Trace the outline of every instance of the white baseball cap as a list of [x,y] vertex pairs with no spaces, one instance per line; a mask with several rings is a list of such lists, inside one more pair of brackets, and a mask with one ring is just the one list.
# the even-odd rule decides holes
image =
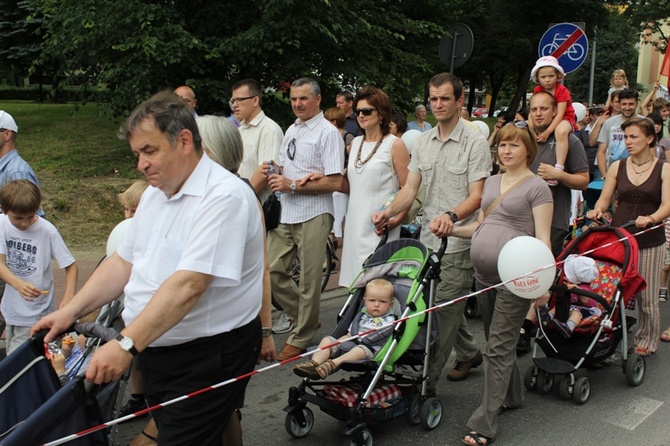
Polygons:
[[11,115],[4,111],[0,110],[0,128],[11,130],[16,133],[18,133],[18,127],[15,121]]
[[571,282],[576,284],[583,283],[589,283],[593,281],[598,277],[599,273],[594,259],[585,256],[569,255],[564,264],[564,272],[567,279]]

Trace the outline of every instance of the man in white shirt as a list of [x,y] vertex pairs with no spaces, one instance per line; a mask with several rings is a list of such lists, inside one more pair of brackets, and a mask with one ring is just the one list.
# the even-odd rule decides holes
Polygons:
[[[45,317],[32,328],[33,332],[49,327],[45,341],[49,342],[80,318],[125,292],[124,328],[116,341],[108,342],[96,351],[86,371],[86,379],[97,384],[119,379],[138,353],[142,366],[145,395],[150,406],[241,376],[253,370],[261,345],[261,326],[258,314],[261,307],[264,264],[263,231],[257,200],[252,190],[237,177],[210,159],[203,151],[196,121],[186,103],[171,92],[162,92],[140,104],[133,112],[120,131],[120,136],[127,140],[138,161],[137,167],[147,178],[151,186],[145,192],[127,233],[116,252],[100,265],[85,285],[67,305]],[[247,380],[241,380],[153,412],[159,432],[158,441],[162,446],[221,445],[223,432],[233,412],[243,404]]]
[[249,180],[263,202],[269,194],[264,182],[256,183],[252,177],[257,168],[265,161],[277,159],[278,152],[283,138],[283,133],[279,125],[265,114],[261,107],[262,101],[262,92],[260,83],[252,79],[245,79],[234,84],[232,88],[232,95],[230,101],[230,105],[235,117],[240,123],[239,130],[243,141],[244,149],[243,160],[238,170],[240,176]]
[[[333,224],[334,216],[332,192],[341,190],[343,185],[344,141],[337,128],[328,122],[319,108],[321,100],[320,87],[312,78],[301,78],[292,83],[290,94],[292,108],[297,119],[287,130],[279,152],[278,163],[281,173],[268,176],[268,183],[273,192],[282,192],[280,226],[269,232],[268,249],[273,294],[295,325],[278,357],[282,361],[305,352],[317,330],[319,318],[320,285],[323,272],[322,267],[325,257],[326,240]],[[293,262],[297,254],[301,260],[300,290],[294,283],[292,277]],[[267,174],[267,162],[262,169]]]

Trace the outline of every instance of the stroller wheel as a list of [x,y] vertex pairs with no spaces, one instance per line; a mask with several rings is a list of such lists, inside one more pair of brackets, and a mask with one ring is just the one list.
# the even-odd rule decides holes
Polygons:
[[576,380],[574,388],[573,397],[576,403],[581,405],[586,403],[590,395],[590,383],[587,377],[581,377]]
[[421,416],[420,412],[421,404],[421,396],[418,394],[413,394],[409,400],[409,409],[407,415],[407,421],[409,425],[414,426],[421,424]]
[[538,374],[537,381],[537,392],[543,395],[550,393],[554,383],[554,379],[553,375],[542,371]]
[[638,354],[633,352],[627,359],[625,363],[625,372],[626,380],[629,386],[639,386],[643,382],[645,375],[646,369],[646,365],[645,358]]
[[527,369],[524,378],[524,384],[527,390],[531,391],[535,391],[537,389],[538,377],[538,370],[536,366],[532,366]]
[[354,433],[353,437],[345,440],[344,446],[373,446],[373,439],[372,434],[367,428],[363,428],[358,431]]
[[301,438],[306,436],[311,430],[314,424],[314,416],[312,410],[307,407],[303,407],[301,408],[297,408],[288,413],[285,420],[285,427],[287,432],[292,436],[296,438]]
[[441,420],[443,411],[441,402],[436,398],[430,397],[423,402],[420,409],[420,415],[422,427],[426,430],[432,430],[437,427]]
[[564,400],[571,400],[573,392],[572,383],[572,375],[566,375],[561,381],[559,387],[559,397]]

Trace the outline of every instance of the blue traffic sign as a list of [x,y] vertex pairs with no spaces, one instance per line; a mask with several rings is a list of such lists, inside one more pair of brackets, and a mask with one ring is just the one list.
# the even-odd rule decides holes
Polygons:
[[538,53],[540,57],[547,56],[552,56],[556,58],[566,74],[577,70],[585,60],[588,52],[588,39],[583,29],[572,23],[560,23],[550,27],[544,34],[541,39],[538,48]]

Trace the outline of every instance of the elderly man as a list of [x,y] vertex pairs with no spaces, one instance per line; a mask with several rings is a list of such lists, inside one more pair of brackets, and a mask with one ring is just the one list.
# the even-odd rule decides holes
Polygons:
[[235,117],[240,123],[239,129],[244,145],[244,153],[243,160],[238,170],[240,176],[251,180],[253,186],[263,201],[269,196],[269,191],[265,191],[265,182],[254,184],[253,172],[265,161],[276,159],[283,137],[283,133],[279,125],[265,114],[261,107],[262,103],[262,90],[259,82],[252,79],[245,79],[234,84],[232,88],[232,95],[230,101],[230,105]]
[[[589,182],[589,169],[587,156],[581,141],[573,134],[569,134],[569,149],[564,171],[554,168],[556,155],[555,150],[556,141],[553,134],[545,143],[538,144],[538,154],[530,169],[540,177],[546,180],[556,179],[560,184],[551,188],[554,201],[554,210],[551,235],[552,251],[555,257],[562,251],[565,239],[568,234],[571,200],[571,189],[580,190],[585,190]],[[548,128],[556,113],[556,103],[553,95],[545,92],[537,92],[531,98],[529,104],[529,119],[535,132],[539,134]]]
[[[127,140],[137,160],[137,169],[145,174],[152,187],[146,190],[128,231],[118,250],[99,267],[84,286],[67,305],[38,322],[32,330],[51,329],[45,339],[48,343],[80,317],[125,293],[124,328],[116,341],[109,342],[96,351],[86,371],[86,378],[96,384],[118,379],[129,366],[133,357],[139,354],[147,400],[152,405],[240,376],[253,370],[261,346],[261,326],[258,314],[261,306],[264,263],[263,254],[263,230],[257,200],[251,188],[203,154],[197,125],[190,109],[173,92],[162,92],[137,106],[121,129],[120,136]],[[242,380],[153,412],[159,431],[158,442],[162,445],[222,445],[222,434],[234,409],[242,406],[247,380]]]
[[194,90],[188,86],[184,85],[176,88],[174,92],[186,102],[189,108],[193,114],[195,118],[199,117],[195,110],[197,103],[197,101]]
[[[426,200],[423,207],[425,222],[421,232],[421,241],[434,252],[440,247],[440,238],[450,235],[454,224],[468,224],[476,219],[476,212],[480,206],[483,186],[491,168],[491,161],[488,143],[477,128],[469,127],[460,116],[460,110],[463,105],[463,86],[460,80],[451,73],[440,73],[429,81],[429,100],[438,123],[436,127],[420,136],[413,150],[407,180],[395,199],[386,210],[373,214],[372,221],[380,232],[389,220],[412,205],[422,181],[426,186]],[[447,378],[453,382],[466,379],[471,369],[483,363],[482,355],[473,336],[468,330],[464,315],[465,299],[435,311],[439,336],[433,360],[428,372],[429,377],[428,384],[429,393],[434,394],[442,369],[447,362],[453,347],[456,351],[456,360],[454,368],[448,372]],[[470,240],[453,237],[449,237],[447,249],[441,260],[440,281],[436,290],[436,303],[454,300],[469,293],[474,279],[474,269],[470,256]]]
[[[269,233],[268,250],[273,294],[293,322],[294,326],[278,358],[284,360],[305,352],[318,328],[321,292],[320,287],[327,238],[333,224],[334,216],[332,192],[341,190],[343,186],[344,142],[337,128],[328,122],[319,108],[321,100],[320,88],[317,82],[309,78],[300,78],[291,83],[290,98],[293,111],[297,118],[287,131],[280,148],[278,163],[280,174],[269,174],[268,181],[273,192],[282,192],[280,225]],[[300,285],[298,289],[292,278],[293,262],[297,254],[301,260]],[[267,174],[268,164],[264,163],[263,170]]]

